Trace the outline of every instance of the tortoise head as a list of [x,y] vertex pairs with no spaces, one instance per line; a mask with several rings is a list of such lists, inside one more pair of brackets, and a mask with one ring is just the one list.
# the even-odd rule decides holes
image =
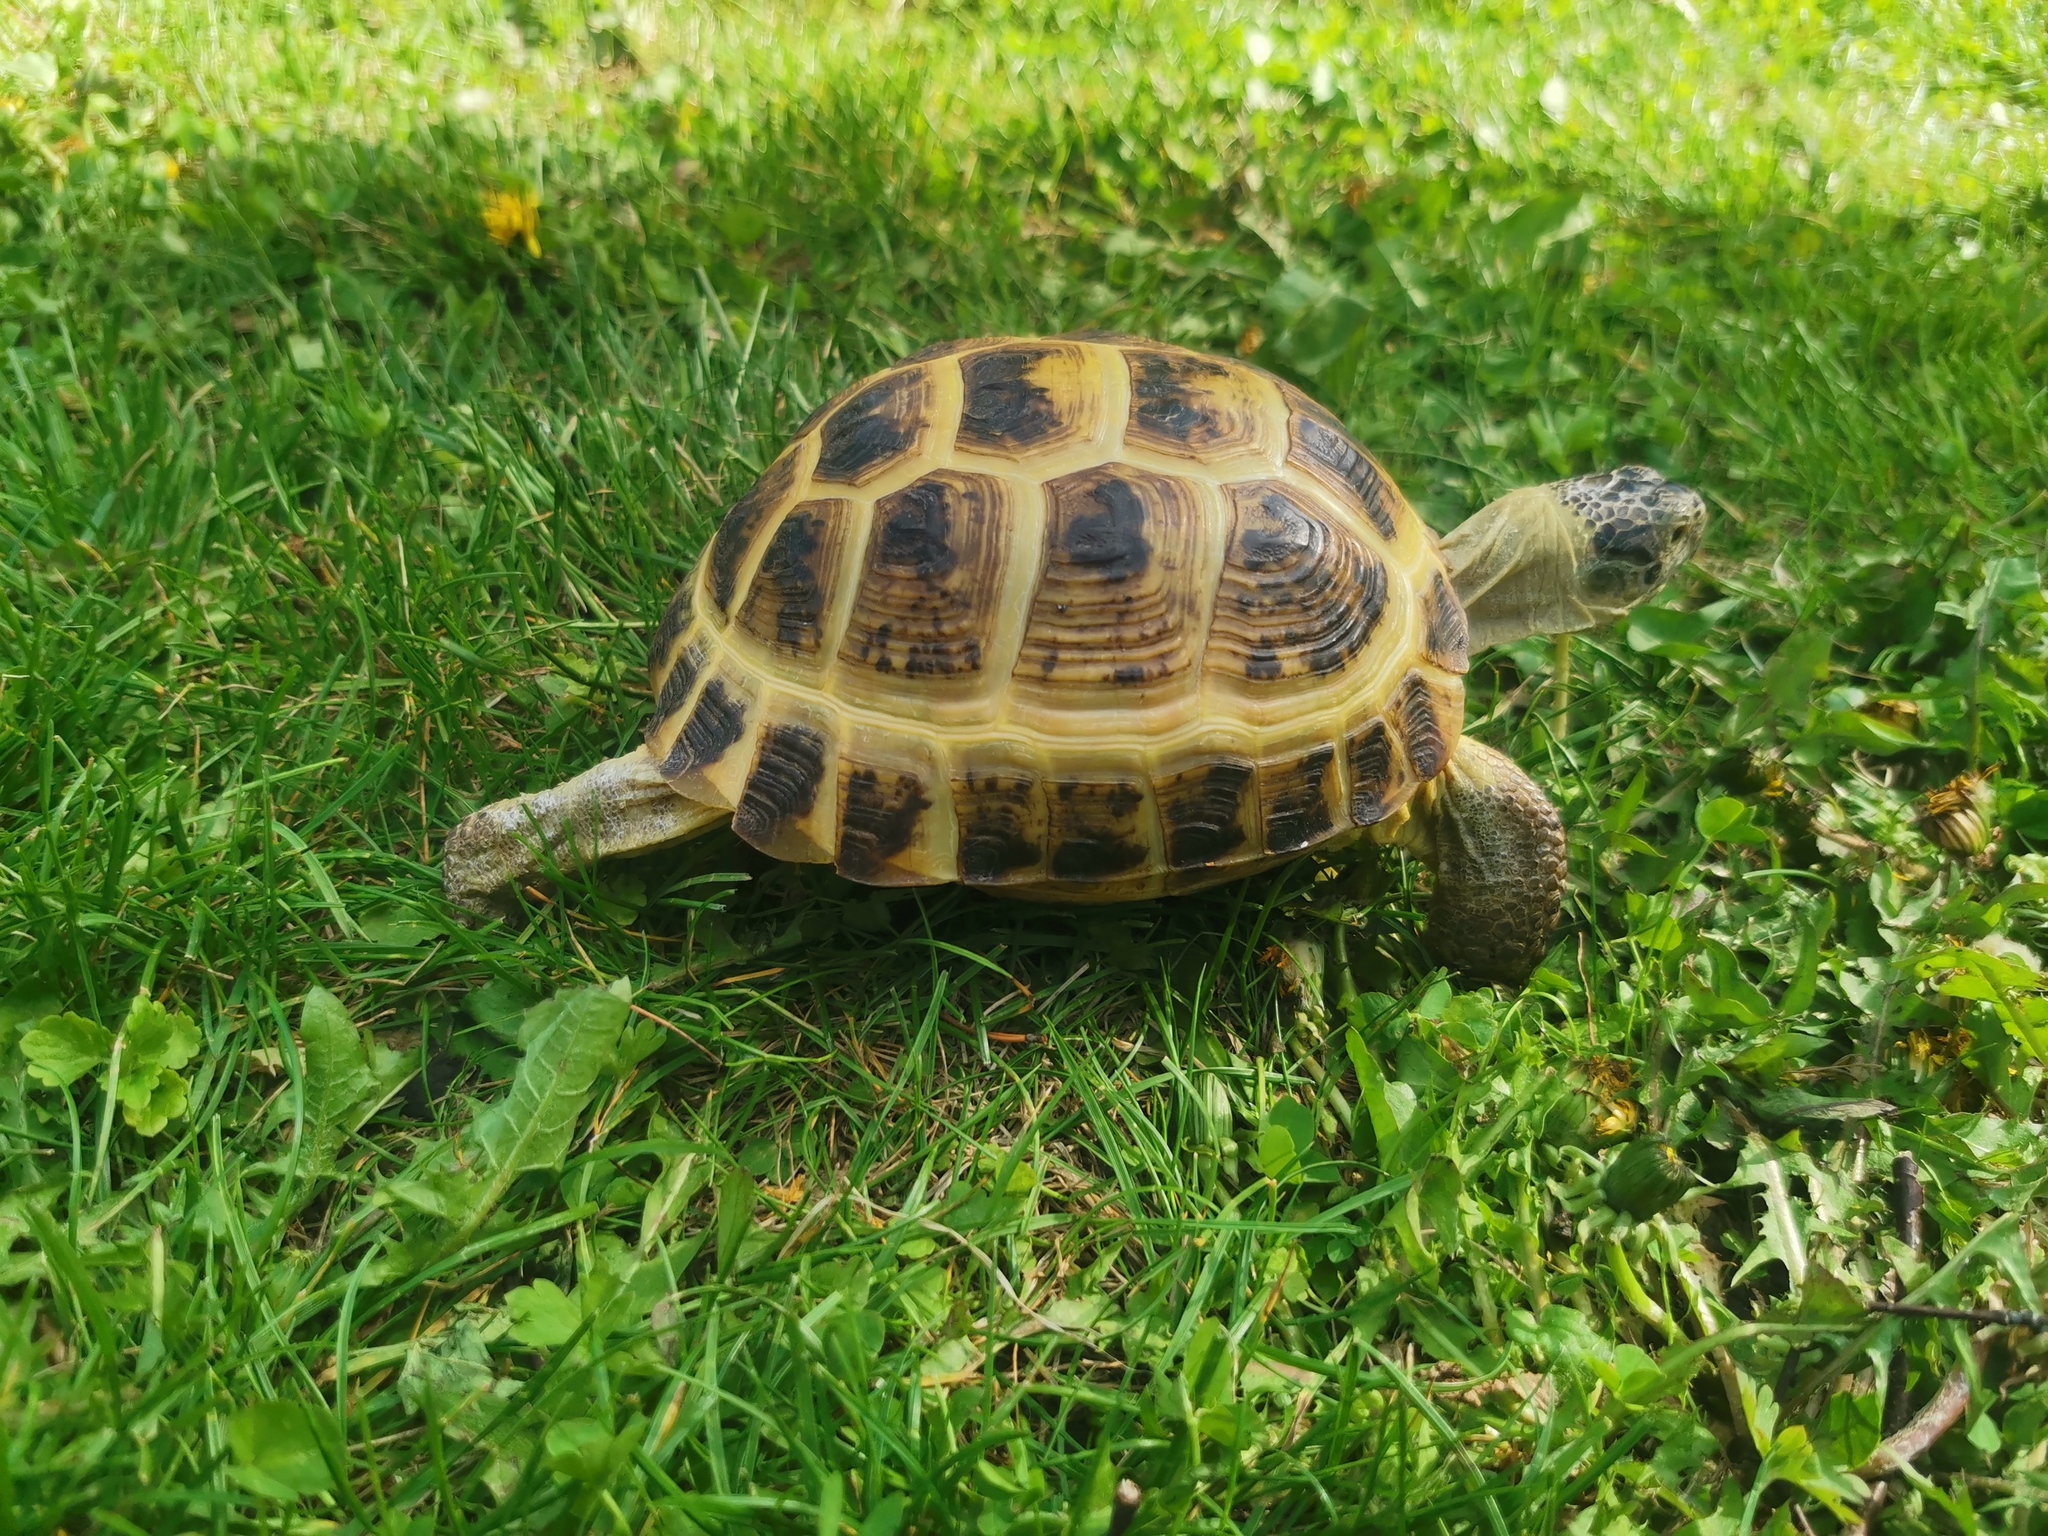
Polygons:
[[1547,489],[1580,519],[1584,544],[1577,566],[1578,600],[1594,616],[1611,619],[1644,601],[1664,585],[1697,550],[1705,528],[1706,510],[1702,496],[1690,488],[1667,480],[1655,470],[1640,466],[1625,467],[1553,483]]
[[1705,503],[1698,493],[1640,465],[1514,490],[1481,510],[1445,537],[1441,545],[1458,595],[1466,610],[1475,649],[1537,634],[1565,634],[1611,622],[1659,590],[1697,550],[1706,525]]

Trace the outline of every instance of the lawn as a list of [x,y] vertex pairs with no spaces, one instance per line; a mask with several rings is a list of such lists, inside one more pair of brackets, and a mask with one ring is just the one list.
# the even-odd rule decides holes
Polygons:
[[[1131,0],[589,7],[541,0],[82,2],[0,14],[0,1533],[365,1532],[1673,1532],[1884,1533],[2039,1530],[2048,1513],[2048,1355],[2040,1313],[2048,1012],[2048,10],[2039,1],[1147,6]],[[880,892],[763,859],[727,834],[537,891],[517,921],[467,927],[440,897],[441,839],[466,812],[628,748],[648,707],[644,638],[719,517],[819,402],[928,341],[1087,325],[1252,357],[1336,410],[1442,530],[1509,486],[1639,461],[1700,487],[1715,519],[1705,550],[1672,588],[1610,633],[1504,647],[1474,667],[1468,727],[1539,777],[1570,827],[1573,885],[1555,949],[1522,994],[1459,987],[1417,943],[1421,873],[1401,855],[1358,853],[1187,899],[1089,911],[1009,905],[953,889]],[[1977,807],[1927,819],[1925,795],[1989,769]]]

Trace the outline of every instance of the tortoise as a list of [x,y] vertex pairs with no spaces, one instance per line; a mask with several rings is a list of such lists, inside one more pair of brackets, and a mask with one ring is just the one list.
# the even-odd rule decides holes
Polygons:
[[552,788],[489,805],[458,824],[445,844],[444,889],[457,904],[488,911],[512,885],[574,860],[649,852],[726,824],[756,849],[879,887],[959,883],[1006,896],[1075,902],[1118,902],[1197,890],[1361,837],[1405,847],[1434,866],[1428,938],[1440,960],[1474,977],[1519,985],[1545,953],[1565,888],[1565,840],[1556,810],[1517,765],[1460,731],[1468,649],[1602,624],[1655,592],[1696,549],[1706,520],[1699,495],[1634,466],[1509,492],[1438,541],[1373,456],[1295,386],[1249,364],[1111,332],[993,338],[936,345],[854,385],[819,409],[728,513],[662,617],[649,645],[653,704],[642,746]]

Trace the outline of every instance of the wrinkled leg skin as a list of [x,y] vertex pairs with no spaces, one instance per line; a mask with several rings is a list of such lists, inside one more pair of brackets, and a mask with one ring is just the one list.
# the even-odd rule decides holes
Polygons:
[[452,904],[480,915],[504,915],[512,903],[513,887],[541,874],[549,866],[570,867],[609,857],[642,853],[685,841],[725,823],[731,813],[684,798],[669,786],[644,748],[611,760],[550,789],[496,802],[463,819],[449,834],[443,854],[443,888]]
[[1559,918],[1566,881],[1566,845],[1561,819],[1541,789],[1507,757],[1469,738],[1463,738],[1445,770],[1425,791],[1431,801],[1419,819],[1433,855],[1435,883],[1426,936],[1430,949],[1447,966],[1480,980],[1520,987],[1543,959]]

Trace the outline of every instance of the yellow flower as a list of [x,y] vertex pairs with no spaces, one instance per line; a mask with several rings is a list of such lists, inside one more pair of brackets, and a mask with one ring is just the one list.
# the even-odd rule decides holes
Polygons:
[[498,244],[509,247],[517,240],[522,240],[530,257],[540,257],[541,250],[537,237],[539,200],[530,193],[502,191],[490,195],[485,202],[482,215],[487,234]]

